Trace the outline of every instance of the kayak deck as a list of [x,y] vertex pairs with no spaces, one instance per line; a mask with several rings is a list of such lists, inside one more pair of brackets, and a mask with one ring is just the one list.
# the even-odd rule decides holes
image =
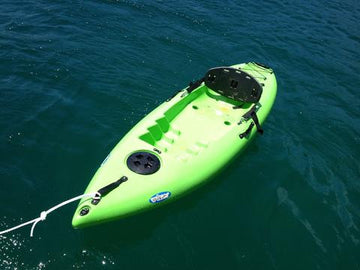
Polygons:
[[[257,115],[260,125],[264,122],[270,111],[276,97],[276,79],[271,69],[265,68],[253,63],[230,66],[231,73],[235,74],[243,70],[247,71],[245,79],[251,78],[250,84],[256,79],[256,83],[261,86],[261,96],[257,102],[232,99],[218,93],[227,89],[215,84],[213,89],[202,82],[192,90],[184,89],[156,108],[131,129],[113,149],[105,159],[93,177],[84,193],[96,192],[124,177],[129,179],[119,187],[102,197],[98,203],[93,204],[91,198],[81,200],[74,214],[72,225],[77,228],[97,224],[119,218],[123,218],[136,213],[159,206],[179,198],[204,183],[223,168],[238,154],[243,151],[257,132],[254,119],[244,117],[251,112]],[[135,168],[142,168],[149,165],[156,169],[152,172],[143,174]],[[244,91],[245,99],[252,98],[251,91]],[[156,165],[146,163],[148,159],[158,161]],[[133,161],[132,157],[142,159]],[[253,86],[246,88],[254,90]]]
[[[164,113],[162,117],[158,118],[152,126],[148,127],[147,132],[138,138],[152,145],[162,151],[170,155],[174,155],[178,160],[185,161],[192,157],[196,156],[210,144],[219,140],[228,132],[232,130],[234,125],[237,125],[241,117],[248,109],[249,105],[238,102],[229,103],[229,100],[225,100],[218,96],[205,86],[197,91],[199,92],[190,94],[194,96],[187,97]],[[242,105],[244,107],[238,108]]]

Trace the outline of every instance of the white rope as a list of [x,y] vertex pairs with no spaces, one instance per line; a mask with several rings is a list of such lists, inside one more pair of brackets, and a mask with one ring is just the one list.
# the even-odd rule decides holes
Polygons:
[[59,208],[64,206],[75,201],[82,199],[82,198],[91,197],[95,199],[100,199],[101,195],[99,192],[92,192],[94,193],[89,193],[81,195],[75,197],[60,203],[49,209],[41,212],[39,217],[16,226],[0,232],[0,235],[2,235],[30,224],[33,224],[31,228],[30,235],[30,237],[33,237],[33,232],[35,227],[38,222],[43,221],[45,220],[48,214],[54,211]]

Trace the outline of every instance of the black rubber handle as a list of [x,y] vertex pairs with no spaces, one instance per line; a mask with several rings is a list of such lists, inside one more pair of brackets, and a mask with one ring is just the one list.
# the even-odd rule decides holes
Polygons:
[[106,195],[116,188],[122,183],[127,181],[128,179],[125,175],[118,180],[98,190],[98,192],[102,197]]

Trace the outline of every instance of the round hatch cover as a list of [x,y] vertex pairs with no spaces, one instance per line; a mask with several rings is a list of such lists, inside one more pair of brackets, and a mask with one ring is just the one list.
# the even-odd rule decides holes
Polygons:
[[140,151],[134,153],[129,156],[127,160],[127,164],[128,168],[134,172],[139,174],[146,175],[152,174],[159,170],[160,166],[160,161],[157,156],[151,153],[147,152]]

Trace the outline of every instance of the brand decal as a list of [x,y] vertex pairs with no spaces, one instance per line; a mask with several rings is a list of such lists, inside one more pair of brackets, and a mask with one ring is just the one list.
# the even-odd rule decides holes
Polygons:
[[167,191],[163,192],[162,192],[154,194],[149,200],[150,203],[158,203],[163,201],[167,199],[171,196],[171,192]]

